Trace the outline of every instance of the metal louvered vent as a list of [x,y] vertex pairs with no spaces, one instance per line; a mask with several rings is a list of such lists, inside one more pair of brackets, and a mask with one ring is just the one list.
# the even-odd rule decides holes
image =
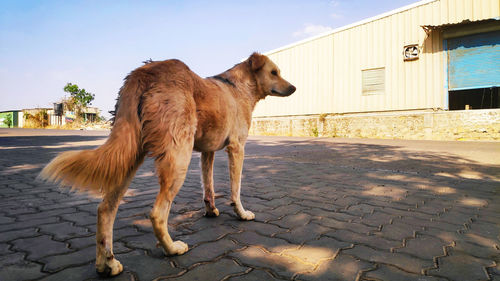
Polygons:
[[362,70],[362,95],[377,95],[385,93],[385,67],[381,67],[383,68],[378,68]]

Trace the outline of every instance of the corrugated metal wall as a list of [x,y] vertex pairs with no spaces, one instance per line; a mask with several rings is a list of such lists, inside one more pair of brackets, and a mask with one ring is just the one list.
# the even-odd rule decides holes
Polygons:
[[261,101],[254,113],[262,112],[262,115],[295,115],[308,114],[312,112],[326,112],[330,110],[333,103],[333,79],[334,75],[333,71],[334,57],[333,40],[328,36],[299,45],[281,52],[275,53],[269,56],[280,68],[282,76],[295,85],[299,91],[288,98],[267,97],[265,101]]
[[[438,32],[432,32],[428,38],[421,25],[437,25],[462,22],[467,19],[473,21],[500,17],[500,0],[437,0],[424,2],[420,5],[327,35],[267,54],[281,68],[282,76],[297,86],[297,92],[290,97],[284,98],[269,97],[259,103],[254,112],[254,116],[279,116],[313,114],[419,109],[432,108],[444,108],[446,101],[445,81],[446,77],[442,35]],[[361,70],[366,69],[385,67],[386,73],[385,95],[362,95]],[[418,61],[403,61],[403,46],[418,43],[421,52]]]

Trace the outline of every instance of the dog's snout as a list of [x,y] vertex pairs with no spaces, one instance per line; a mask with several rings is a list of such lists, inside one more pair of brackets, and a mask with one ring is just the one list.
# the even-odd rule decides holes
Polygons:
[[289,96],[292,94],[296,91],[296,87],[290,84],[289,85],[289,86],[285,88],[281,91],[272,90],[275,95],[284,97]]

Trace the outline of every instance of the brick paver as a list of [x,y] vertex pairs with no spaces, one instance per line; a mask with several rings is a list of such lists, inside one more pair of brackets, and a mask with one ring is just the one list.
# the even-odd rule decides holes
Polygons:
[[[158,248],[148,216],[158,190],[153,162],[147,159],[138,172],[119,210],[114,231],[114,253],[125,267],[124,272],[112,280],[427,280],[500,280],[500,143],[474,142],[442,142],[264,137],[252,137],[247,144],[242,184],[242,198],[245,207],[256,214],[255,221],[246,222],[238,220],[229,204],[229,185],[226,156],[223,151],[216,153],[214,175],[216,203],[221,215],[215,218],[205,218],[200,179],[199,153],[194,154],[185,183],[175,201],[169,221],[171,235],[189,244],[190,250],[182,256],[168,257]],[[51,184],[38,181],[36,177],[43,166],[59,152],[75,149],[91,149],[105,140],[108,132],[97,132],[0,129],[0,280],[94,280],[99,278],[94,270],[95,252],[96,210],[100,198],[71,192]]]

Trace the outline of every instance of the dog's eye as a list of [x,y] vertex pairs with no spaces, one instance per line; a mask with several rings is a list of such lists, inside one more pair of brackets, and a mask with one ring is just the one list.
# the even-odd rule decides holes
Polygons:
[[272,75],[277,76],[278,74],[276,70],[272,70],[271,73]]

